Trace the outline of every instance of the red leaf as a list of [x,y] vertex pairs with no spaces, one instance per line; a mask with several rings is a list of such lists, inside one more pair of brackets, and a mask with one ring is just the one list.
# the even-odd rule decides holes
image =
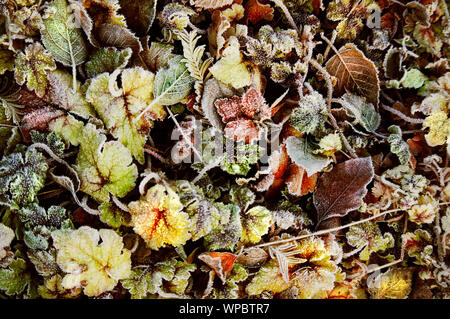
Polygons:
[[268,4],[264,4],[264,5],[259,2],[259,0],[249,0],[245,5],[245,21],[246,21],[250,20],[254,25],[262,20],[265,20],[269,21],[273,19],[273,15],[274,9]]
[[316,190],[313,196],[313,201],[316,208],[318,224],[327,219],[334,217],[342,217],[346,215],[351,211],[359,208],[363,204],[363,199],[367,192],[366,186],[370,183],[374,176],[374,172],[371,158],[367,157],[348,160],[335,166],[330,172],[325,173],[319,178]]
[[227,278],[231,272],[237,256],[231,253],[225,252],[206,252],[199,255],[198,258],[207,264],[217,274],[224,284],[225,284]]

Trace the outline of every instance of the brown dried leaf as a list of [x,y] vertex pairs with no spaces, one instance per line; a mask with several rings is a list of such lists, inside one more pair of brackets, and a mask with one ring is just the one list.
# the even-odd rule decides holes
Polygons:
[[318,181],[316,190],[313,196],[313,200],[317,213],[317,225],[323,221],[332,217],[342,217],[351,211],[360,207],[363,203],[363,199],[367,192],[366,186],[370,183],[374,176],[374,172],[371,157],[359,158],[348,160],[335,166],[331,171],[323,174]]
[[354,92],[366,97],[370,102],[376,106],[378,105],[379,89],[379,81],[376,67],[373,62],[366,58],[364,55],[354,44],[348,43],[337,52],[326,64],[326,68],[329,73],[337,79],[337,83],[334,87],[334,91],[335,95],[340,96],[347,91]]
[[271,4],[262,4],[257,0],[249,0],[245,5],[245,15],[244,19],[247,21],[250,20],[254,25],[262,20],[266,20],[271,21],[273,18],[274,9],[269,5]]
[[134,54],[137,54],[142,51],[142,46],[138,38],[130,31],[126,28],[121,26],[109,23],[106,23],[99,26],[96,30],[96,34],[97,38],[101,45],[108,47],[112,46],[117,48],[122,49],[129,47],[132,49]]

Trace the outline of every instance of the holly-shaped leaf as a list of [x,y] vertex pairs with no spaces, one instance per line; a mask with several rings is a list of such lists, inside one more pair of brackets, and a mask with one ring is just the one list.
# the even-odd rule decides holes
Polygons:
[[122,197],[135,187],[135,183],[137,176],[137,168],[135,164],[132,164],[132,157],[130,151],[118,141],[114,141],[106,142],[106,136],[98,131],[92,123],[85,126],[79,139],[80,143],[80,149],[74,167],[81,181],[81,190],[90,195],[99,202],[105,202],[109,201],[110,193],[118,197]]
[[22,85],[26,82],[27,87],[31,90],[34,90],[39,97],[43,97],[45,93],[48,83],[47,76],[48,72],[56,69],[56,65],[51,54],[49,54],[40,43],[34,43],[27,46],[24,52],[19,52],[15,60],[15,78],[18,84]]
[[131,273],[131,252],[123,248],[122,238],[112,230],[106,229],[97,230],[87,226],[83,226],[75,230],[57,230],[52,233],[54,245],[58,251],[57,258],[57,262],[61,269],[68,274],[62,279],[62,286],[67,289],[78,288],[83,287],[84,294],[88,296],[97,296],[114,288],[120,279],[124,279],[129,277]]
[[338,164],[329,172],[325,173],[319,177],[316,189],[313,195],[313,200],[317,213],[317,225],[323,221],[332,217],[342,217],[346,215],[351,211],[359,208],[363,202],[363,198],[367,192],[366,186],[373,180],[374,172],[371,157],[351,159]]

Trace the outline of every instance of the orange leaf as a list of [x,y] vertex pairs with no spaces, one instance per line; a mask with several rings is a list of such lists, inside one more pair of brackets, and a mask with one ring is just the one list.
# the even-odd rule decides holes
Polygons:
[[245,11],[245,18],[244,16],[245,21],[246,21],[250,20],[254,25],[262,20],[272,21],[271,20],[273,19],[273,15],[274,9],[269,6],[271,5],[267,4],[262,5],[259,1],[260,0],[250,0],[244,5]]
[[305,195],[310,192],[314,191],[318,176],[318,172],[309,177],[306,173],[305,169],[298,165],[293,162],[289,167],[288,172],[288,176],[286,182],[289,192],[297,196],[301,196]]
[[207,264],[217,274],[224,284],[225,284],[227,278],[230,274],[234,264],[237,256],[231,253],[225,252],[206,252],[199,255],[198,258]]

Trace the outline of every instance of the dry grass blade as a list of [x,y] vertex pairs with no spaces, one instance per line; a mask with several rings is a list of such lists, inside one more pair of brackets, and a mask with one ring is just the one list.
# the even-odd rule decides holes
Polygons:
[[334,88],[334,93],[339,96],[348,91],[357,93],[367,98],[369,102],[377,106],[378,105],[379,89],[379,81],[376,67],[370,60],[366,58],[362,52],[354,45],[350,43],[340,49],[326,64],[326,68],[330,75],[336,77],[337,82]]

